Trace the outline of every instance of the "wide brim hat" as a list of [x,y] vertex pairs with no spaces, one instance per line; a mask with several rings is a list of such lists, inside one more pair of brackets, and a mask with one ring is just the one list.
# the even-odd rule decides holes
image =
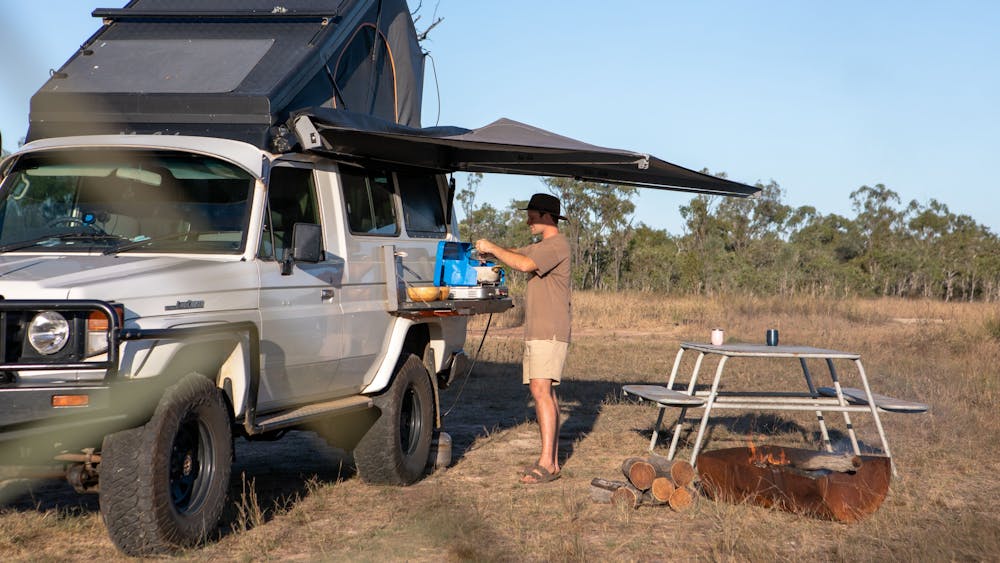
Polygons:
[[543,193],[536,193],[531,198],[525,208],[520,209],[524,211],[531,210],[549,214],[561,220],[568,221],[567,217],[561,215],[561,207],[560,200],[556,197],[552,195]]

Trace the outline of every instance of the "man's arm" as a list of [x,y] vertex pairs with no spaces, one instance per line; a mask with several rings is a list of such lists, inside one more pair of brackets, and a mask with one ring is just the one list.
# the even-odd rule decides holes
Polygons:
[[509,249],[504,248],[486,239],[480,239],[475,242],[475,249],[482,255],[491,255],[510,267],[518,271],[525,272],[532,272],[538,269],[536,264],[532,258]]

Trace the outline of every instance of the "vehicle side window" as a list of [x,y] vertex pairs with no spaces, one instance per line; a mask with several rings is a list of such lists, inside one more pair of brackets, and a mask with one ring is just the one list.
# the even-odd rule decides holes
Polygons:
[[287,167],[276,167],[271,170],[268,188],[268,212],[263,231],[260,256],[266,258],[282,259],[286,249],[291,247],[293,227],[297,223],[309,223],[320,224],[318,204],[316,200],[315,187],[312,171],[308,169]]
[[342,165],[340,170],[349,227],[352,233],[366,235],[394,236],[399,234],[399,229],[393,197],[394,190],[391,175],[384,171],[368,171]]
[[397,177],[402,203],[405,224],[407,232],[411,237],[432,238],[443,238],[448,230],[445,221],[445,212],[437,175],[429,174],[420,174],[398,173]]

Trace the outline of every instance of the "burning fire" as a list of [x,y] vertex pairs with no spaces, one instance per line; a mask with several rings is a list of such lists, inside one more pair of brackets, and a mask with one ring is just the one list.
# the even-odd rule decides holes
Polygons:
[[751,437],[747,441],[750,454],[749,459],[749,463],[757,466],[776,465],[780,466],[785,465],[789,465],[791,462],[787,457],[783,449],[779,449],[777,455],[771,452],[764,453],[763,451],[758,451]]

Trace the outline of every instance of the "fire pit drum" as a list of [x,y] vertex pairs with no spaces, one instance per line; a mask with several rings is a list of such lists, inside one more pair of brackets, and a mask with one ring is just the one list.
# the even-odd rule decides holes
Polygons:
[[[698,456],[697,467],[703,489],[710,498],[731,502],[750,502],[767,507],[777,507],[791,512],[846,522],[854,522],[872,513],[879,508],[887,493],[891,475],[891,467],[889,457],[862,455],[860,467],[850,473],[825,470],[802,470],[790,465],[777,465],[751,460],[751,448],[740,447],[704,452]],[[793,455],[807,455],[816,452],[771,446],[758,446],[755,453],[780,457],[782,450]]]

